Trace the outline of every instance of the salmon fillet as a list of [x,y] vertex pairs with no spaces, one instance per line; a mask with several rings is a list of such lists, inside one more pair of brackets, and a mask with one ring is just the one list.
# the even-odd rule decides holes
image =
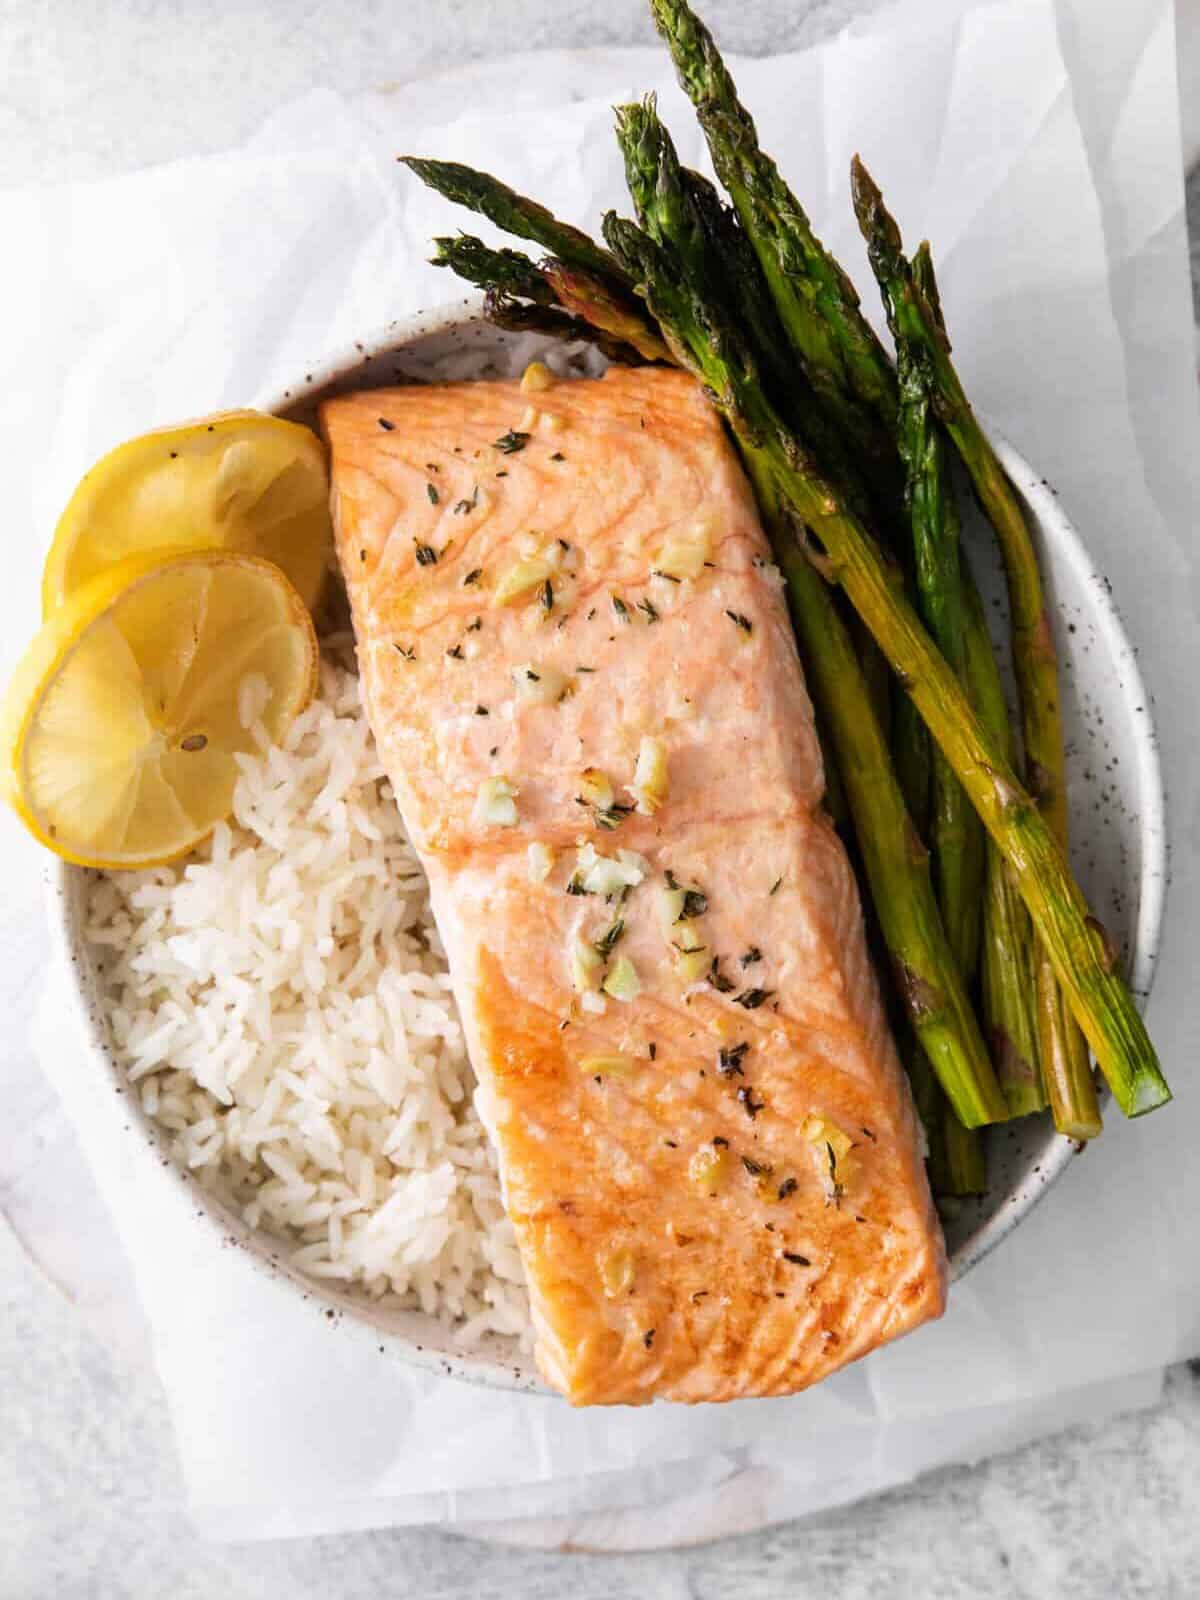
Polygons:
[[822,762],[781,588],[749,489],[714,413],[691,378],[671,370],[611,368],[601,380],[560,381],[535,395],[508,381],[365,391],[325,403],[338,555],[351,600],[367,713],[409,831],[424,862],[530,1292],[539,1370],[575,1404],[717,1401],[798,1391],[944,1309],[945,1251],[923,1170],[917,1123],[869,964],[855,879],[822,807]]

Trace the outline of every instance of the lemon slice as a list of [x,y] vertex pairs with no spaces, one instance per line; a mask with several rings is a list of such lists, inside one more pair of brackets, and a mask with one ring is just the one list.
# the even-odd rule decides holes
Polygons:
[[34,836],[63,858],[82,865],[125,869],[158,864],[193,849],[231,809],[240,753],[256,749],[253,725],[258,720],[276,742],[315,689],[318,649],[308,609],[279,569],[257,558],[223,551],[144,555],[119,563],[70,596],[43,627],[15,673],[0,715],[6,796]]
[[303,426],[253,411],[232,411],[142,435],[119,446],[96,463],[81,481],[59,521],[43,574],[43,617],[50,617],[69,595],[117,562],[151,550],[217,548],[259,555],[280,565],[310,610],[317,601],[331,546],[328,473],[323,447],[315,434]]

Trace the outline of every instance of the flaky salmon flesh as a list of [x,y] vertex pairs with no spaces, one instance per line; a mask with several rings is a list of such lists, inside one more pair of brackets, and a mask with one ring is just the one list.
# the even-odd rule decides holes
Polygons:
[[336,397],[321,408],[331,454],[337,548],[352,607],[367,714],[411,837],[424,863],[530,1292],[539,1368],[574,1404],[719,1401],[797,1391],[943,1311],[945,1247],[924,1175],[918,1126],[869,962],[853,872],[822,807],[823,765],[782,591],[746,480],[702,391],[682,372],[612,367],[602,378],[399,387]]

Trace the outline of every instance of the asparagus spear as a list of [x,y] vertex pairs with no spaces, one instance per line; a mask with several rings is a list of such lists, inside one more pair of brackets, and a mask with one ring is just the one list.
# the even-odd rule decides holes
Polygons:
[[[982,992],[984,1018],[996,1072],[1012,1115],[1018,1116],[1041,1110],[1046,1102],[1039,1067],[1032,948],[1029,920],[1016,888],[1013,875],[996,844],[988,840],[983,911]],[[969,571],[964,570],[964,632],[966,681],[972,705],[1011,765],[1014,754],[1014,740],[1001,678],[992,649],[983,604]]]
[[[897,336],[896,345],[900,398],[897,439],[905,470],[919,611],[936,644],[960,681],[964,679],[965,657],[958,513],[949,479],[945,449],[919,363],[919,353],[906,338]],[[932,771],[933,793],[931,841],[939,903],[950,944],[962,971],[970,979],[977,964],[984,865],[984,834],[964,791],[944,757],[935,752]]]
[[812,384],[859,449],[876,464],[888,464],[897,408],[895,376],[883,347],[860,310],[854,286],[814,235],[807,215],[769,157],[760,149],[753,120],[737,97],[735,86],[709,33],[684,0],[650,0],[654,19],[670,51],[681,84],[695,105],[718,177],[726,188],[758,256],[785,328]]
[[918,834],[923,840],[929,838],[932,778],[931,773],[932,754],[927,730],[909,695],[892,679],[890,686],[893,692],[891,718],[893,755],[898,777],[910,816]]
[[[908,819],[856,644],[839,612],[834,593],[817,573],[792,533],[772,475],[763,471],[760,456],[749,453],[746,462],[785,582],[812,692],[832,744],[876,911],[908,1016],[958,1115],[970,1126],[1004,1118],[1008,1113],[939,917],[926,854]],[[726,285],[715,286],[698,216],[690,204],[673,147],[651,104],[621,108],[618,114],[618,137],[647,234],[667,251],[680,276],[717,300]]]
[[558,219],[547,208],[519,194],[489,174],[458,163],[406,156],[398,157],[421,180],[447,198],[485,216],[504,231],[538,244],[561,260],[596,274],[618,292],[624,288],[623,278],[612,256],[582,231]]
[[989,831],[1007,857],[1035,926],[1052,956],[1055,970],[1120,1105],[1127,1115],[1142,1115],[1171,1098],[1140,1015],[1112,959],[1109,941],[1072,877],[1062,846],[980,719],[903,594],[894,590],[876,543],[785,426],[760,389],[743,345],[712,303],[685,281],[675,262],[634,224],[611,215],[605,222],[605,238],[639,290],[677,358],[703,381],[739,440],[745,460],[754,463],[756,480],[773,484],[781,501],[821,542],[843,588],[910,693],[935,740],[951,764]]
[[[1067,836],[1065,765],[1053,630],[1045,605],[1036,554],[1022,512],[995,453],[975,417],[950,358],[950,346],[937,312],[915,281],[902,252],[900,235],[876,185],[857,156],[852,165],[852,187],[856,212],[897,342],[905,341],[914,353],[914,364],[970,475],[976,493],[997,534],[1005,564],[1010,606],[1014,665],[1021,707],[1026,773],[1031,791],[1059,846],[1065,851]],[[1099,1109],[1085,1048],[1056,992],[1049,953],[1035,956],[1041,1059],[1057,1129],[1080,1139],[1100,1131]]]
[[547,306],[555,305],[555,295],[533,261],[524,253],[508,249],[493,249],[475,236],[462,234],[455,237],[438,237],[433,240],[436,252],[430,264],[450,268],[461,278],[482,288]]

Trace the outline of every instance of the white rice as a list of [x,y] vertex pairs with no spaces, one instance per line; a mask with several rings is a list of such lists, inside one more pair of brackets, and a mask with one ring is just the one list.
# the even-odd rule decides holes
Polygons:
[[[493,1154],[474,1103],[475,1085],[421,868],[404,831],[360,704],[357,679],[344,651],[325,652],[319,696],[292,726],[283,748],[269,747],[259,729],[261,756],[243,760],[233,819],[184,865],[96,878],[87,925],[106,991],[114,1046],[147,1112],[168,1134],[171,1155],[250,1224],[282,1242],[295,1266],[311,1277],[455,1321],[464,1345],[490,1330],[530,1343],[527,1294],[511,1225],[503,1211]],[[247,720],[261,712],[249,690],[242,697]]]

